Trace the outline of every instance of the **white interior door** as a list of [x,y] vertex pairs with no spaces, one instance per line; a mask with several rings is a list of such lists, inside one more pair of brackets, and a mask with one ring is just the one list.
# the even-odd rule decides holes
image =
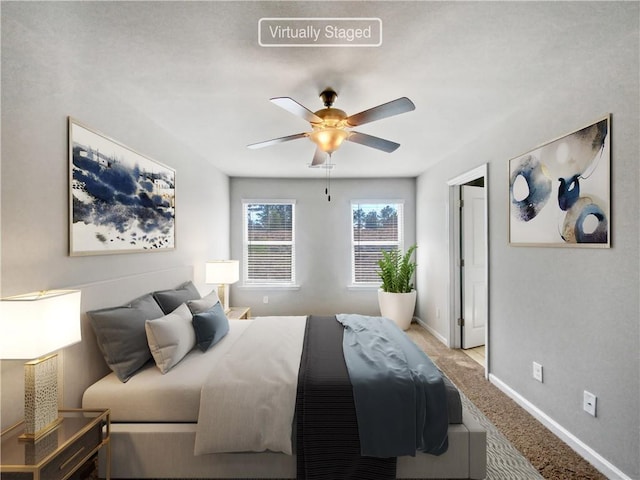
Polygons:
[[462,335],[462,348],[467,349],[476,347],[485,344],[485,334],[487,317],[486,292],[485,235],[485,188],[475,186],[462,186],[461,239],[461,250],[463,262],[462,271],[462,311],[464,321]]

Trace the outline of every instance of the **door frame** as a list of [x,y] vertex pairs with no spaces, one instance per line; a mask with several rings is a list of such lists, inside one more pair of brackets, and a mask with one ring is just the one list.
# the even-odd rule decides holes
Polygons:
[[484,202],[485,228],[485,278],[486,286],[485,293],[486,317],[485,332],[485,378],[488,378],[490,371],[490,361],[489,330],[490,326],[489,307],[489,219],[488,203],[489,199],[488,164],[485,163],[471,170],[457,176],[446,182],[449,188],[449,195],[447,208],[448,212],[449,248],[449,310],[450,314],[449,325],[449,348],[461,348],[462,344],[461,332],[457,322],[461,315],[461,288],[460,261],[461,257],[460,244],[460,208],[458,207],[460,198],[460,187],[469,182],[480,178],[484,178],[485,197]]

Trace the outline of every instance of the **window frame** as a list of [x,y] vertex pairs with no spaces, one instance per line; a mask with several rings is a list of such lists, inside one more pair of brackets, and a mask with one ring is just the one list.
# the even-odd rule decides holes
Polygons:
[[[294,288],[298,288],[296,281],[296,199],[242,199],[242,220],[243,228],[242,266],[242,286],[252,288],[277,288],[281,289]],[[247,210],[247,205],[290,205],[292,210],[291,215],[291,241],[249,241],[249,230]],[[291,277],[289,281],[270,281],[263,279],[249,279],[249,246],[253,244],[268,245],[291,245]]]
[[[403,199],[354,199],[350,201],[350,230],[351,244],[350,248],[351,262],[351,282],[348,288],[379,288],[382,283],[380,280],[373,282],[356,281],[356,247],[364,245],[379,246],[394,244],[400,251],[404,251],[404,242],[405,236],[404,232],[405,226],[404,216],[405,202]],[[354,214],[354,206],[367,206],[370,205],[391,206],[395,206],[398,218],[398,237],[396,241],[381,240],[375,241],[356,241],[355,235]]]

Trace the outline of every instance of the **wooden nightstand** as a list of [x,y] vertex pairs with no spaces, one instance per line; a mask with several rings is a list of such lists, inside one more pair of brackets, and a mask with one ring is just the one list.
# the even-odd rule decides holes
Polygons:
[[249,319],[251,316],[251,311],[250,307],[230,307],[230,310],[226,314],[228,319]]
[[97,461],[97,453],[104,445],[106,449],[106,479],[110,480],[110,410],[106,409],[98,410],[62,409],[58,411],[63,418],[62,423],[53,431],[36,442],[23,441],[18,438],[23,432],[23,421],[1,433],[1,457],[0,472],[3,480],[66,480],[82,472],[82,467],[91,468],[90,462]]

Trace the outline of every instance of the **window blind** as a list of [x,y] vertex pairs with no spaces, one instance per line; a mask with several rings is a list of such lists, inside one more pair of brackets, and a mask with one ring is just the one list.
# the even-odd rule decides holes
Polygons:
[[295,283],[295,202],[289,200],[276,202],[250,201],[243,202],[244,245],[243,252],[244,284],[279,285],[290,285]]
[[378,262],[382,257],[382,250],[388,251],[403,248],[403,202],[357,202],[353,201],[351,205],[352,211],[352,284],[380,284],[380,279],[377,273],[378,267]]

